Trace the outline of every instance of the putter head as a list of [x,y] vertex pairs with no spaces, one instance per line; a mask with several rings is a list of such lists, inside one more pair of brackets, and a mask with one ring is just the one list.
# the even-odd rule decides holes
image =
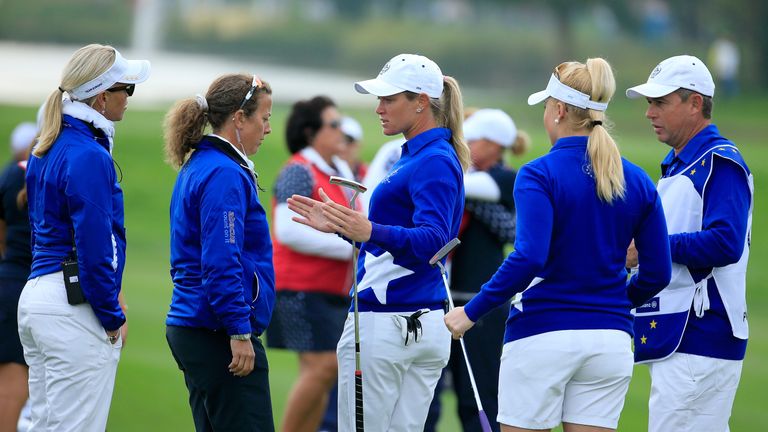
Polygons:
[[355,191],[358,193],[363,193],[367,191],[367,187],[362,184],[355,181],[340,177],[336,176],[330,176],[330,184],[337,184]]
[[458,238],[454,238],[445,245],[429,260],[429,264],[432,266],[436,265],[456,247],[461,243]]

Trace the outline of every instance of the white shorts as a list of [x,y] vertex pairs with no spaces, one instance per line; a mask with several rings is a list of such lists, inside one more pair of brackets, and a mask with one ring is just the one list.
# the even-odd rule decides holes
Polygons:
[[616,429],[633,370],[633,355],[631,349],[631,337],[627,333],[617,330],[566,330],[543,333],[504,344],[501,360],[499,383],[499,413],[497,419],[500,424],[529,429],[552,429],[562,422]]
[[[419,342],[405,346],[401,333],[392,320],[392,315],[411,315],[407,313],[364,312],[359,314],[361,350],[361,363],[363,387],[364,426],[366,432],[409,432],[423,430],[436,385],[450,356],[451,336],[443,321],[444,314],[443,310],[434,310],[420,317],[423,333]],[[337,348],[338,364],[338,431],[343,432],[355,430],[355,351],[353,314],[349,313]]]
[[743,361],[726,360],[681,353],[674,353],[665,360],[649,363],[651,378],[651,391],[649,403],[649,432],[675,431],[724,432],[729,430],[728,423],[731,413],[733,403],[740,379]]
[[32,425],[30,431],[85,432],[103,432],[106,426],[122,344],[121,338],[114,345],[109,342],[107,335],[89,304],[68,305],[61,271],[31,279],[26,284],[19,299],[18,316],[19,332],[24,351],[25,359],[29,366],[29,400],[31,407]]

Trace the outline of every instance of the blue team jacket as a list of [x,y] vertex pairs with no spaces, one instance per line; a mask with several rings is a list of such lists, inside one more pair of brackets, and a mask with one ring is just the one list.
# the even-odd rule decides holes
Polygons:
[[176,181],[170,205],[170,244],[171,272],[174,288],[166,325],[226,331],[229,335],[250,333],[261,334],[266,328],[271,318],[275,297],[271,240],[265,212],[259,200],[255,177],[228,143],[217,137],[205,136],[190,158],[182,167]]
[[[519,292],[525,291],[510,312],[504,342],[551,331],[582,329],[614,329],[633,334],[631,309],[642,304],[666,286],[671,278],[671,259],[665,219],[660,199],[652,180],[638,167],[622,159],[626,188],[625,199],[608,204],[598,199],[587,151],[587,136],[559,138],[549,153],[523,166],[517,176],[514,191],[518,219],[515,248],[492,278],[465,307],[466,315],[473,321]],[[627,285],[625,266],[626,250],[633,238],[636,243],[642,267]],[[526,290],[535,277],[538,283]]]
[[421,308],[442,309],[447,298],[439,270],[427,262],[445,243],[457,236],[464,206],[463,172],[455,152],[450,143],[451,131],[445,128],[434,128],[415,136],[403,145],[402,156],[372,193],[369,212],[372,229],[370,240],[362,244],[358,269],[359,311],[396,312],[411,311]]
[[42,157],[30,157],[26,176],[32,239],[33,258],[30,278],[61,271],[61,263],[71,254],[73,238],[77,249],[80,282],[85,296],[103,327],[109,331],[118,329],[126,320],[119,305],[118,298],[125,261],[126,240],[124,222],[123,196],[109,150],[109,142],[102,132],[89,124],[64,114],[61,132],[50,150]]

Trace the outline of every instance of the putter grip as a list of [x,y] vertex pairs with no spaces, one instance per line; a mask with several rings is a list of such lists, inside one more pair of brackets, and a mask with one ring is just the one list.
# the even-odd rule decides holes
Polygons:
[[355,371],[355,416],[356,432],[363,432],[364,430],[363,398],[362,377],[362,371]]
[[479,419],[481,424],[481,428],[483,432],[492,432],[491,426],[485,413],[484,410],[480,410],[479,413]]

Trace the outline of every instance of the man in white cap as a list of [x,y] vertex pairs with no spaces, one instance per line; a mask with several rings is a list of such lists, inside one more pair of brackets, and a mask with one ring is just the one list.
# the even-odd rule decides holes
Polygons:
[[[736,145],[722,136],[711,120],[715,86],[710,72],[701,60],[687,54],[666,59],[653,69],[646,83],[628,89],[626,93],[629,98],[645,97],[648,103],[646,114],[659,141],[671,146],[671,150],[661,163],[661,178],[658,184],[667,222],[673,269],[671,282],[661,293],[636,310],[635,330],[635,361],[648,364],[652,380],[649,406],[649,431],[729,431],[728,422],[739,381],[748,338],[747,313],[745,295],[753,203],[753,177]],[[638,265],[631,247],[628,254],[628,266]]]

